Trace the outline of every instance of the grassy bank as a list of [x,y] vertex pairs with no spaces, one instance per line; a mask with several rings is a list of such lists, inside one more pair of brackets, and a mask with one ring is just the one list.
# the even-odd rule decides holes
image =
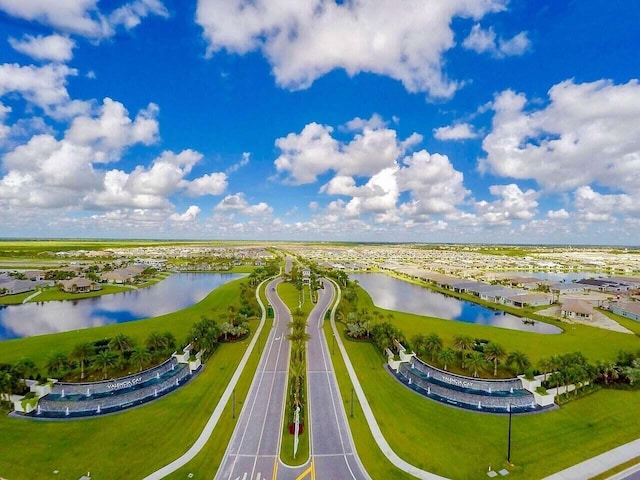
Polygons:
[[[407,338],[411,339],[414,335],[435,332],[441,337],[446,345],[452,345],[455,335],[468,335],[474,338],[483,338],[502,345],[508,351],[520,350],[528,355],[534,366],[541,358],[559,354],[580,351],[591,361],[604,360],[614,360],[620,350],[635,351],[640,350],[640,337],[636,335],[626,334],[584,325],[558,322],[548,322],[559,325],[565,330],[561,334],[543,334],[513,330],[485,325],[481,325],[386,310],[375,306],[371,298],[364,289],[358,287],[358,309],[365,308],[371,311],[377,310],[383,313],[385,320],[389,319],[386,314],[392,314],[391,322],[402,330]],[[628,327],[628,322],[620,322]]]
[[[640,398],[637,392],[602,390],[577,401],[570,403],[555,411],[532,415],[516,416],[513,421],[512,456],[513,468],[506,465],[507,435],[507,417],[465,411],[449,407],[427,399],[400,385],[383,367],[384,360],[371,344],[347,340],[343,333],[345,344],[360,380],[381,428],[392,447],[402,458],[419,467],[450,478],[462,479],[482,478],[490,464],[494,470],[508,466],[513,477],[536,479],[567,467],[634,439],[640,436],[640,417],[630,414],[632,405],[637,405]],[[353,428],[358,450],[366,459],[375,448],[369,434],[360,428]]]

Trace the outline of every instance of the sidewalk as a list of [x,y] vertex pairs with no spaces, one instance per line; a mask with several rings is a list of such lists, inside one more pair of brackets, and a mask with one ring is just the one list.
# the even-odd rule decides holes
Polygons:
[[609,470],[636,457],[640,454],[640,438],[580,463],[545,478],[544,480],[582,480],[596,476]]
[[401,470],[422,480],[446,480],[446,477],[442,477],[415,467],[398,456],[388,443],[383,435],[362,388],[356,374],[345,348],[340,334],[335,324],[335,313],[341,297],[341,289],[334,281],[333,283],[337,290],[337,300],[331,312],[331,326],[340,352],[344,361],[355,391],[374,439],[382,452],[392,464]]
[[231,396],[251,354],[266,321],[266,310],[259,296],[259,291],[263,284],[273,279],[263,280],[256,290],[256,299],[262,311],[261,321],[254,335],[228,385],[200,435],[191,447],[183,455],[167,465],[145,477],[144,480],[160,480],[179,469],[193,459],[203,448],[211,436],[222,414],[225,407]]

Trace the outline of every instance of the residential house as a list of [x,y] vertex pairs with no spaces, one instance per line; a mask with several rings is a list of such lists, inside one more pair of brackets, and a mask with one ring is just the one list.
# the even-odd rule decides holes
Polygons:
[[592,304],[584,300],[568,299],[562,303],[561,310],[561,315],[567,318],[574,319],[593,320],[594,309]]
[[612,313],[640,322],[640,302],[629,301],[631,302],[612,302],[609,307],[609,309]]
[[62,290],[68,293],[86,293],[99,290],[102,288],[99,284],[89,279],[82,277],[77,277],[67,280],[62,280],[57,284],[61,286]]

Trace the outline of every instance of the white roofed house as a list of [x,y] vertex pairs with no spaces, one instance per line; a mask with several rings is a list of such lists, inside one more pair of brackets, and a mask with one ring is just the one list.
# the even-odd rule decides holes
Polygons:
[[520,308],[527,306],[535,307],[540,306],[551,305],[553,302],[553,295],[544,293],[539,293],[529,293],[523,294],[513,295],[505,299],[505,304]]

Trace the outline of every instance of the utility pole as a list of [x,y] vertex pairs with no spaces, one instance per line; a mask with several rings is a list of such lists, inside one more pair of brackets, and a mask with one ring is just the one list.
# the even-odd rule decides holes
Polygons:
[[510,403],[508,409],[509,407],[509,412],[508,433],[508,445],[507,460],[510,464],[511,462],[510,460],[511,456],[511,443],[512,421],[512,404]]

